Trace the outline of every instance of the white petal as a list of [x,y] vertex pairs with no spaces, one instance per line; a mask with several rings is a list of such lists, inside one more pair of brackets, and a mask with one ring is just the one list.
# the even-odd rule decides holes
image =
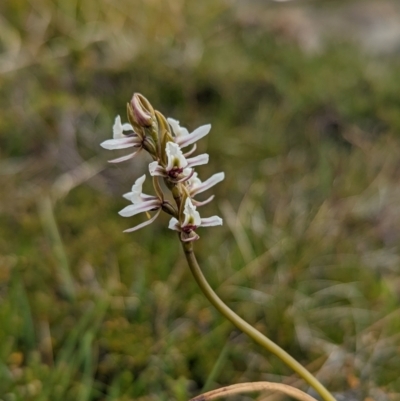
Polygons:
[[[224,180],[225,176],[224,172],[220,172],[213,175],[208,179],[206,181],[202,182],[198,179],[192,184],[190,192],[192,196],[197,195],[195,194],[201,193],[209,189],[218,183]],[[191,181],[191,183],[193,179],[192,177]]]
[[128,137],[124,136],[124,137],[117,139],[112,139],[104,141],[100,144],[100,146],[108,150],[112,150],[121,149],[132,147],[137,145],[141,142],[140,141],[137,137]]
[[119,115],[115,118],[115,121],[113,127],[113,138],[116,139],[124,138],[125,137],[123,133],[123,131],[133,131],[133,128],[131,124],[127,123],[121,124],[121,119]]
[[166,152],[168,161],[167,170],[167,171],[171,171],[174,168],[184,168],[188,166],[188,162],[183,155],[183,154],[180,148],[176,143],[172,142],[167,142],[166,147]]
[[150,200],[152,201],[141,202],[137,204],[130,205],[126,207],[119,212],[120,215],[124,217],[130,217],[142,212],[148,211],[155,208],[160,207],[160,203],[159,200]]
[[183,177],[179,179],[173,181],[177,183],[181,182],[184,182],[190,180],[190,179],[194,173],[195,172],[194,169],[189,168],[185,168],[182,173]]
[[180,231],[179,225],[179,221],[176,218],[172,217],[169,222],[168,228],[172,230],[179,231]]
[[115,159],[109,160],[109,163],[117,163],[125,161],[131,159],[137,155],[139,153],[140,149],[139,150],[130,154]]
[[122,129],[125,131],[134,131],[134,130],[131,124],[127,123],[123,123],[125,124],[122,124]]
[[130,201],[133,194],[132,192],[127,192],[129,193],[126,193],[122,195],[123,197],[124,198]]
[[201,222],[200,226],[205,227],[221,225],[223,224],[223,221],[220,217],[216,216],[211,216],[213,217],[203,218],[202,217]]
[[136,226],[132,228],[123,231],[126,232],[132,232],[140,229],[152,223],[159,215],[161,211],[161,209],[159,209],[152,218],[147,221]]
[[178,136],[179,136],[180,129],[180,125],[179,121],[176,120],[172,118],[167,118],[167,120],[171,127],[174,134]]
[[115,139],[119,139],[124,137],[123,132],[123,128],[121,123],[121,119],[119,115],[115,118],[115,121],[113,127],[113,138]]
[[[142,192],[141,197],[141,201],[147,201],[160,199],[158,197],[151,195],[143,194]],[[123,195],[122,195],[125,199],[130,200],[133,194],[133,192],[129,192]]]
[[132,187],[132,192],[136,192],[138,194],[142,194],[142,187],[144,182],[146,178],[146,176],[144,173],[143,175],[135,180],[135,182]]
[[195,175],[197,175],[197,173],[192,170],[194,169],[190,168],[185,168],[184,170],[183,168],[182,174],[186,177],[191,176],[190,180],[192,180]]
[[157,161],[156,161],[149,163],[149,171],[152,176],[153,176],[156,170],[159,165]]
[[166,175],[163,168],[159,165],[157,161],[156,161],[149,163],[149,171],[151,176],[166,176]]
[[158,197],[151,195],[143,194],[142,192],[142,199],[146,201],[147,200],[152,200],[150,199],[156,200],[154,199],[159,199]]
[[192,176],[188,182],[189,185],[191,189],[191,191],[195,188],[196,188],[202,184],[202,181],[198,178],[198,174],[196,171]]
[[209,155],[207,154],[203,154],[187,159],[187,166],[190,167],[207,164],[209,160]]
[[187,129],[183,127],[181,127],[179,121],[176,120],[171,118],[167,118],[168,123],[169,123],[172,128],[172,130],[176,137],[184,137],[188,135],[189,135],[189,133]]
[[194,144],[191,150],[185,153],[184,152],[184,157],[187,158],[194,153],[197,148],[197,146],[198,145]]
[[207,199],[204,201],[197,201],[194,199],[193,198],[192,202],[196,207],[204,206],[204,205],[209,203],[210,202],[214,199],[215,195],[210,196],[208,199]]
[[201,219],[200,215],[196,210],[196,208],[192,203],[190,198],[187,198],[185,203],[184,210],[185,219],[182,225],[184,227],[188,225],[192,225],[199,226],[201,223]]
[[176,142],[182,147],[185,147],[192,144],[196,142],[207,135],[210,131],[211,130],[211,126],[212,125],[208,124],[197,128],[191,134],[184,136],[183,136],[176,138]]
[[146,178],[146,174],[143,175],[137,179],[132,187],[131,192],[128,193],[123,195],[123,197],[129,200],[134,204],[138,203],[143,202],[142,193],[142,187],[144,182]]

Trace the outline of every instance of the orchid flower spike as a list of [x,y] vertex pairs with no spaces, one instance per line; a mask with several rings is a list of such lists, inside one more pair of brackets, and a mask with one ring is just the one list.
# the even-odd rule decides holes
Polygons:
[[175,182],[180,182],[188,180],[194,173],[192,167],[207,164],[209,160],[209,154],[203,154],[190,158],[186,159],[177,143],[171,142],[167,142],[165,152],[167,156],[167,166],[160,165],[159,162],[155,161],[149,164],[149,171],[152,176],[157,176],[168,177]]
[[201,218],[199,213],[189,197],[187,197],[185,203],[183,213],[184,217],[183,222],[179,222],[175,217],[171,218],[168,228],[172,230],[179,231],[181,234],[181,241],[186,242],[194,241],[200,238],[198,234],[195,232],[198,227],[205,227],[221,225],[223,224],[223,220],[219,216],[214,216],[207,218]]
[[[222,225],[222,219],[217,216],[202,219],[196,208],[210,202],[214,197],[213,195],[203,201],[196,200],[195,196],[206,191],[224,179],[225,175],[221,172],[213,175],[203,182],[199,179],[194,167],[209,163],[209,154],[192,155],[196,149],[196,142],[210,133],[211,125],[207,124],[199,127],[190,133],[185,127],[181,127],[179,121],[171,118],[166,119],[160,112],[156,111],[145,97],[136,92],[127,107],[129,123],[122,123],[120,116],[116,116],[113,128],[113,138],[102,142],[101,146],[106,149],[113,150],[129,148],[135,148],[132,153],[110,161],[116,163],[131,159],[142,150],[147,151],[153,160],[149,165],[149,170],[152,177],[155,196],[142,193],[146,175],[139,177],[132,186],[131,191],[122,196],[132,203],[118,213],[124,217],[130,217],[143,212],[156,212],[149,220],[125,231],[130,232],[137,230],[152,223],[163,210],[172,217],[169,228],[180,232],[181,240],[185,242],[194,241],[200,237],[195,233],[198,227]],[[172,193],[175,204],[170,203],[165,197],[163,188],[160,184],[159,176],[163,178],[167,187]],[[191,149],[184,153],[181,149],[193,144]]]
[[[131,124],[127,123],[122,124],[120,116],[119,115],[115,118],[115,122],[113,126],[113,139],[111,139],[104,141],[100,144],[103,148],[110,150],[123,149],[132,147],[139,148],[138,150],[125,156],[115,159],[109,161],[115,163],[122,162],[130,159],[134,157],[140,150],[142,142],[142,138],[135,133],[133,128]],[[130,131],[125,134],[124,131]]]
[[123,197],[131,201],[132,205],[127,206],[118,213],[124,217],[130,217],[142,212],[154,211],[158,210],[152,218],[147,221],[132,228],[126,230],[123,232],[132,232],[142,228],[150,224],[157,218],[160,213],[162,209],[163,204],[163,200],[155,196],[147,195],[142,193],[142,187],[146,177],[147,176],[143,175],[136,180],[132,188],[131,192],[124,194]]

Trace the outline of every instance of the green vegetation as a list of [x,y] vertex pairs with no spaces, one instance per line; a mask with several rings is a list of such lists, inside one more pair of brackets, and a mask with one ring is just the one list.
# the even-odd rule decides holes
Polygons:
[[202,238],[194,247],[205,274],[221,297],[237,312],[308,367],[331,391],[343,391],[353,387],[376,400],[381,390],[394,400],[400,391],[399,249],[400,229],[400,59],[395,56],[379,59],[361,54],[353,45],[331,41],[319,53],[308,54],[263,23],[247,22],[227,2],[107,1],[5,0],[0,7],[0,401],[173,400],[184,401],[203,390],[239,382],[263,380],[281,381],[302,387],[285,365],[259,348],[218,315],[198,289],[188,269],[176,236],[168,230],[165,216],[141,232],[123,235],[122,231],[136,224],[141,218],[123,219],[116,213],[127,204],[121,196],[146,169],[147,161],[139,157],[128,164],[108,165],[106,159],[118,156],[100,148],[99,143],[110,137],[114,117],[119,113],[125,122],[125,106],[134,91],[143,93],[157,109],[192,129],[204,123],[213,123],[212,133],[199,146],[211,154],[211,164],[198,168],[202,178],[223,170],[227,179],[214,190],[217,201],[205,207],[208,215],[219,214],[224,218],[224,227],[198,231]]

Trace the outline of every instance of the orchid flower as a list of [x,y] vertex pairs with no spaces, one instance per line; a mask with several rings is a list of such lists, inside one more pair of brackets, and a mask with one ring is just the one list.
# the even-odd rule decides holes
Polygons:
[[163,200],[155,196],[147,195],[142,193],[142,187],[146,177],[145,174],[137,179],[132,187],[132,191],[123,195],[123,197],[131,201],[132,205],[127,206],[118,213],[124,217],[130,217],[142,212],[145,212],[157,210],[156,214],[152,218],[147,221],[132,228],[126,230],[123,232],[132,232],[144,227],[152,223],[158,216],[162,210]]
[[179,121],[171,118],[167,118],[167,120],[170,125],[175,136],[174,138],[175,142],[182,148],[187,146],[193,144],[205,136],[209,133],[211,129],[211,125],[207,124],[199,127],[189,134],[189,131],[185,127],[181,127]]
[[[177,143],[171,142],[167,142],[165,151],[167,158],[167,167],[160,166],[159,162],[155,161],[149,164],[149,171],[152,176],[156,176],[169,177],[177,182],[188,180],[194,173],[194,170],[190,167],[207,164],[209,160],[209,154],[203,154],[190,158],[186,159]],[[178,179],[181,174],[183,178]]]
[[[100,144],[103,148],[110,150],[123,149],[131,147],[139,148],[140,149],[130,154],[116,159],[110,160],[111,163],[116,163],[128,160],[132,158],[140,151],[142,140],[135,132],[131,124],[127,123],[122,124],[120,116],[119,115],[115,118],[115,122],[113,126],[113,139],[111,139],[104,141]],[[130,132],[124,135],[124,131],[132,131]]]
[[210,202],[214,199],[214,195],[210,196],[207,200],[203,201],[198,201],[193,198],[196,195],[205,191],[209,189],[218,183],[224,180],[225,176],[224,172],[217,173],[211,176],[210,178],[203,182],[198,178],[198,173],[194,172],[191,178],[187,180],[187,188],[188,186],[190,196],[192,197],[192,201],[195,206],[202,206]]
[[222,225],[222,220],[219,216],[214,216],[207,218],[201,218],[199,213],[189,197],[187,197],[185,203],[183,212],[184,216],[184,220],[181,224],[175,217],[171,218],[168,228],[172,230],[179,231],[181,234],[181,240],[184,242],[196,241],[195,240],[199,239],[199,235],[194,232],[199,227],[204,227]]

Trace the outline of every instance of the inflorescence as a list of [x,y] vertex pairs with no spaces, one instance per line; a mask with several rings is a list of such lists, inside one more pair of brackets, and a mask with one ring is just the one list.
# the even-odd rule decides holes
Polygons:
[[[222,225],[222,219],[217,216],[202,218],[196,208],[206,204],[213,200],[214,195],[203,201],[196,200],[195,196],[209,189],[223,180],[225,176],[223,172],[217,173],[213,175],[205,181],[200,180],[194,167],[209,163],[209,154],[203,154],[192,156],[196,149],[196,142],[208,134],[211,128],[210,124],[200,126],[191,133],[185,128],[180,126],[180,122],[171,118],[166,118],[159,112],[154,109],[146,98],[140,94],[135,93],[130,103],[126,104],[129,123],[122,124],[120,116],[116,117],[113,129],[113,138],[100,143],[102,147],[109,150],[133,148],[133,152],[109,162],[116,163],[130,160],[144,149],[154,159],[149,165],[149,172],[152,179],[155,195],[143,194],[142,187],[147,175],[140,176],[133,185],[131,191],[122,196],[133,203],[121,210],[119,214],[124,217],[130,217],[142,212],[155,211],[154,217],[124,232],[132,232],[152,223],[158,216],[163,211],[172,216],[168,227],[179,232],[181,241],[186,242],[197,240],[200,236],[196,233],[197,227],[204,227]],[[159,181],[161,177],[174,198],[174,205],[166,198]],[[185,153],[181,150],[191,145],[191,149]]]

